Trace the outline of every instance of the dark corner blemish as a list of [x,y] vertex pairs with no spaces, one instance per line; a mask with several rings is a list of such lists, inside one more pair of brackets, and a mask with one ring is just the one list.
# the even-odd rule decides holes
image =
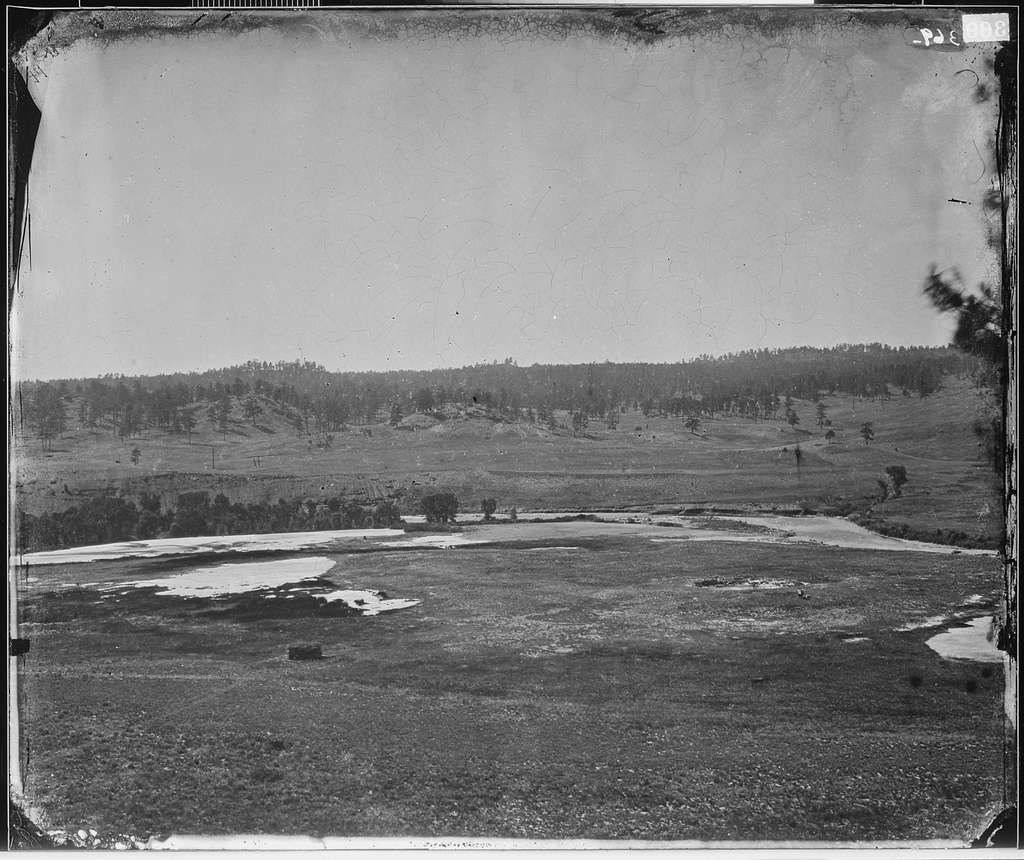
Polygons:
[[49,849],[57,847],[55,843],[13,800],[9,798],[8,839],[8,850],[43,849]]
[[1018,834],[1017,809],[1016,805],[1011,805],[1000,812],[978,838],[971,843],[971,848],[1018,848]]

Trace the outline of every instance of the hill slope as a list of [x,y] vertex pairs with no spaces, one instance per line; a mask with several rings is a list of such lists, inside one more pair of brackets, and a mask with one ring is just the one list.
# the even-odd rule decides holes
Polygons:
[[[876,526],[929,538],[992,544],[1001,533],[999,489],[971,426],[987,403],[966,379],[949,377],[938,392],[927,397],[896,395],[872,398],[841,394],[824,396],[821,426],[818,403],[791,399],[796,424],[717,413],[688,428],[681,417],[617,410],[613,422],[591,419],[574,431],[573,415],[558,410],[544,423],[478,406],[448,409],[445,416],[406,416],[401,422],[346,425],[330,434],[308,428],[299,411],[261,396],[258,414],[245,417],[243,398],[231,397],[226,421],[212,418],[209,401],[188,404],[197,421],[191,434],[153,427],[123,440],[110,422],[67,430],[45,447],[27,431],[14,434],[18,507],[32,515],[63,510],[101,492],[133,499],[156,493],[165,509],[173,507],[178,493],[200,490],[245,503],[338,498],[368,503],[389,497],[406,514],[418,512],[418,499],[427,491],[442,488],[456,493],[464,510],[476,510],[482,497],[495,497],[501,509],[606,509],[661,506],[694,507],[781,506],[867,515]],[[879,502],[879,482],[889,465],[905,466],[909,479],[901,497]],[[868,445],[859,432],[866,421],[872,423],[875,436]],[[69,412],[80,405],[70,396]]]

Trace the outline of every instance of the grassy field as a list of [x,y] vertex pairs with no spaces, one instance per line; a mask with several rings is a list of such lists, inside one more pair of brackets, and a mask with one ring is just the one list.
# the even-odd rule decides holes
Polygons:
[[[802,505],[811,511],[868,513],[878,527],[907,528],[910,536],[997,546],[1001,533],[1001,491],[970,427],[985,403],[966,380],[950,379],[941,391],[927,398],[897,396],[871,401],[843,395],[823,399],[837,439],[828,445],[810,401],[795,402],[800,426],[735,418],[705,419],[697,435],[688,431],[680,420],[624,413],[616,430],[592,422],[583,435],[474,417],[450,420],[432,429],[407,430],[378,425],[336,433],[331,449],[323,449],[270,409],[256,427],[238,417],[225,435],[202,420],[190,444],[184,436],[159,433],[121,444],[109,429],[75,429],[54,442],[54,451],[42,451],[37,439],[16,435],[14,452],[19,506],[31,513],[64,509],[89,493],[111,489],[133,497],[144,491],[159,493],[167,506],[184,490],[219,491],[240,502],[340,495],[359,499],[394,496],[405,514],[418,512],[418,498],[424,491],[441,488],[457,492],[464,510],[476,510],[482,497],[495,497],[502,509],[605,509],[660,506]],[[888,465],[904,465],[910,478],[901,498],[878,503],[878,482]],[[873,422],[876,438],[866,446],[857,431],[865,421]],[[803,456],[799,472],[793,451],[799,442]],[[137,466],[129,458],[134,446],[142,453]]]
[[[341,617],[267,610],[258,620],[231,613],[231,601],[169,597],[146,590],[100,592],[100,584],[165,576],[195,566],[182,560],[107,562],[31,569],[24,608],[32,648],[23,676],[29,757],[26,788],[33,813],[49,826],[146,835],[165,832],[715,839],[971,839],[1002,801],[1002,683],[998,666],[943,660],[924,644],[935,629],[896,630],[938,613],[993,613],[999,604],[999,563],[983,557],[745,544],[655,542],[647,538],[606,536],[437,550],[342,553],[327,577],[342,587],[370,588],[423,601],[417,607],[374,617]],[[699,586],[704,580],[739,576],[787,580],[783,589],[731,589]],[[293,664],[284,658],[290,643],[322,642],[325,661]]]
[[[1001,572],[997,558],[798,545],[680,541],[568,522],[551,531],[529,524],[461,527],[499,542],[448,549],[325,550],[338,564],[327,576],[339,589],[377,589],[421,604],[371,618],[322,609],[312,600],[182,598],[151,589],[103,590],[105,584],[171,575],[219,560],[154,559],[31,568],[23,583],[23,635],[33,642],[22,672],[29,810],[46,826],[145,836],[169,832],[665,839],[970,840],[1004,802],[1001,667],[939,658],[924,642],[940,628],[901,629],[935,616],[975,617],[1000,612]],[[98,491],[158,492],[168,506],[186,489],[225,493],[234,501],[391,497],[410,515],[424,491],[453,490],[467,512],[494,496],[501,511],[737,509],[853,513],[871,527],[931,541],[999,546],[1001,491],[970,427],[986,404],[967,381],[951,379],[935,396],[882,399],[824,398],[836,439],[827,443],[811,402],[796,401],[799,426],[734,418],[707,419],[694,434],[677,419],[623,413],[616,429],[591,423],[584,434],[469,415],[416,431],[377,425],[337,433],[327,450],[268,408],[256,427],[237,418],[225,435],[202,421],[192,439],[157,433],[121,445],[109,429],[71,430],[44,452],[36,439],[15,436],[16,501],[29,513],[61,510]],[[878,483],[888,465],[903,465],[910,477],[901,498],[878,501]],[[307,664],[286,660],[289,644],[320,642],[327,659]],[[742,588],[746,579],[779,580],[780,588]],[[876,439],[865,445],[858,428],[873,421]],[[520,530],[502,543],[501,529]]]

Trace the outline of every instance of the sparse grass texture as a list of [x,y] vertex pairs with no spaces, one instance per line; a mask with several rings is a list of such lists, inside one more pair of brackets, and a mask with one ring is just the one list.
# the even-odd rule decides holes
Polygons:
[[[964,545],[997,547],[1002,532],[1000,487],[970,426],[986,404],[965,380],[951,380],[935,395],[866,400],[840,395],[823,400],[831,427],[817,426],[814,402],[794,400],[800,424],[705,416],[694,433],[679,419],[620,413],[615,430],[596,420],[581,432],[493,420],[481,409],[468,417],[339,431],[325,448],[270,408],[248,423],[236,414],[222,432],[204,419],[187,438],[156,433],[119,444],[109,428],[70,431],[43,452],[37,439],[15,438],[16,502],[29,514],[62,510],[99,491],[159,494],[166,509],[182,491],[225,493],[232,502],[391,498],[405,514],[418,513],[422,496],[452,491],[467,514],[496,499],[497,523],[457,529],[486,531],[493,543],[455,548],[317,550],[338,561],[322,578],[323,589],[375,590],[420,604],[375,616],[281,586],[270,596],[171,597],[149,588],[106,588],[224,562],[224,558],[154,559],[30,568],[23,585],[21,636],[32,639],[21,676],[29,807],[45,826],[128,834],[264,832],[319,835],[788,840],[973,839],[1003,803],[1002,677],[988,665],[942,659],[924,644],[937,630],[912,626],[935,616],[982,616],[1000,611],[1002,570],[995,557],[674,539],[671,527],[632,533],[570,521],[530,538],[531,522],[507,523],[508,510],[799,510],[848,515],[889,534]],[[878,482],[894,464],[908,472],[901,496],[880,501]],[[322,660],[288,661],[288,648],[304,643],[322,646]],[[875,426],[870,445],[858,433],[865,421]],[[735,525],[748,538],[765,529]]]
[[[149,437],[120,444],[110,430],[73,430],[53,442],[53,451],[41,451],[38,439],[16,437],[17,503],[29,513],[60,510],[79,502],[82,495],[108,489],[133,497],[156,492],[171,507],[180,491],[224,492],[234,503],[343,496],[359,500],[393,497],[404,514],[418,513],[421,496],[443,490],[455,492],[462,511],[479,511],[480,498],[495,498],[499,508],[603,510],[658,505],[798,504],[809,510],[836,513],[867,512],[866,525],[931,541],[995,547],[1002,537],[1002,487],[970,428],[986,403],[968,381],[950,378],[937,394],[872,400],[843,395],[823,398],[831,428],[816,426],[816,405],[809,401],[793,401],[800,425],[735,418],[702,419],[702,435],[691,434],[681,419],[622,414],[614,431],[595,421],[581,436],[528,423],[506,423],[475,416],[413,430],[374,425],[370,436],[357,429],[336,433],[331,449],[319,448],[281,416],[268,412],[256,428],[239,417],[225,435],[205,423],[198,427],[190,446],[184,436],[152,431]],[[889,465],[904,465],[909,478],[901,497],[878,502],[878,482]],[[867,420],[874,424],[875,440],[866,445],[857,430]],[[132,465],[129,454],[136,445],[142,452],[139,465]],[[794,449],[799,443],[802,457],[798,471]],[[828,428],[837,434],[829,445],[824,436]]]
[[[98,591],[99,584],[165,575],[194,565],[180,561],[126,561],[33,569],[24,610],[33,647],[24,664],[25,724],[31,750],[26,790],[48,825],[147,834],[164,832],[686,839],[971,839],[1001,802],[1001,678],[976,664],[942,660],[924,644],[934,630],[895,631],[905,623],[968,606],[981,615],[999,606],[999,564],[987,558],[751,544],[659,543],[644,537],[576,539],[579,549],[529,545],[339,554],[328,581],[423,600],[418,607],[373,617],[317,615],[260,617],[216,614],[209,599],[165,598],[149,589]],[[738,575],[800,583],[809,600],[789,589],[733,590],[699,587],[697,581]],[[288,645],[321,642],[325,660],[289,663]]]

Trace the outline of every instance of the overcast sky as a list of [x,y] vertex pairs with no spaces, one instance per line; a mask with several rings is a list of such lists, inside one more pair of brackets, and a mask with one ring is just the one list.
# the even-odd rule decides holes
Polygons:
[[520,362],[667,361],[752,348],[845,343],[946,344],[950,326],[929,309],[919,290],[929,263],[960,266],[970,282],[994,277],[996,258],[986,245],[980,201],[995,179],[988,155],[996,105],[974,103],[972,69],[989,82],[990,46],[945,53],[909,48],[899,29],[821,27],[762,35],[740,28],[669,38],[650,45],[580,32],[512,37],[499,27],[456,36],[437,26],[375,38],[348,26],[356,13],[307,17],[309,24],[102,41],[84,38],[45,62],[46,78],[31,85],[44,114],[31,175],[32,266],[23,265],[13,328],[15,371],[23,378],[146,373],[305,357],[339,370],[453,366],[513,356]]

